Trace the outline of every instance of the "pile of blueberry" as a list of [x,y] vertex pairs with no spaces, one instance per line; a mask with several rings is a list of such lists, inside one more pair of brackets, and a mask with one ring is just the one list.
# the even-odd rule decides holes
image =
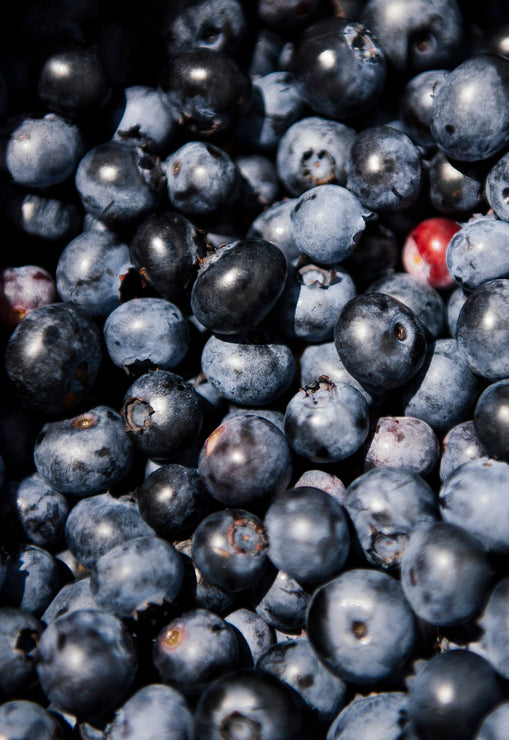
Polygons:
[[5,0],[0,36],[0,338],[3,359],[0,407],[0,737],[4,740],[507,740],[509,736],[509,5],[498,0],[145,0],[141,7],[116,0]]

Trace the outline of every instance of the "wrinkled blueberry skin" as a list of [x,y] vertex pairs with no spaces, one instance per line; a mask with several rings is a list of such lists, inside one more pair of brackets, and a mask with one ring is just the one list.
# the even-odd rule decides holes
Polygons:
[[45,62],[40,71],[37,85],[39,98],[49,110],[71,118],[79,118],[88,114],[95,113],[106,104],[111,94],[111,85],[99,56],[91,49],[75,48],[70,49],[52,54]]
[[281,250],[276,246],[262,239],[248,238],[221,247],[205,260],[197,275],[191,294],[191,305],[194,315],[198,321],[212,331],[222,334],[237,334],[251,331],[261,322],[275,304],[284,287],[287,275],[287,262]]
[[141,297],[123,303],[114,309],[107,317],[103,329],[106,346],[110,358],[114,364],[128,372],[159,368],[165,370],[169,370],[177,366],[184,358],[188,351],[190,339],[188,326],[180,310],[177,306],[161,298]]
[[294,693],[276,678],[267,673],[255,669],[233,672],[216,680],[204,692],[197,706],[195,717],[195,731],[200,740],[217,740],[222,736],[236,738],[256,737],[256,732],[261,740],[297,740],[300,724],[300,708]]
[[484,716],[502,699],[502,692],[500,683],[496,673],[487,660],[467,650],[451,650],[431,658],[416,677],[410,688],[409,694],[408,713],[412,727],[415,731],[418,738],[425,740],[464,740],[475,737],[475,732]]
[[328,493],[311,487],[302,486],[278,494],[273,500],[266,514],[264,522],[269,544],[268,554],[270,559],[277,568],[285,572],[300,583],[322,583],[335,575],[341,570],[347,559],[350,547],[350,538],[347,520],[343,509]]
[[112,615],[96,610],[78,610],[58,618],[48,626],[40,640],[37,667],[37,671],[42,689],[50,701],[63,711],[82,717],[91,718],[109,713],[124,700],[134,680],[137,664],[135,649],[131,636],[121,621]]
[[345,368],[337,353],[334,342],[332,341],[321,344],[311,344],[306,347],[301,355],[299,364],[300,370],[300,384],[303,388],[310,386],[322,376],[335,383],[346,383],[358,390],[370,406],[374,399],[372,393],[362,386]]
[[276,164],[279,177],[287,191],[292,195],[297,197],[307,190],[317,186],[329,183],[344,186],[346,182],[346,170],[348,155],[355,136],[355,131],[344,124],[316,116],[312,116],[301,119],[290,126],[280,139],[277,150]]
[[306,191],[298,199],[291,213],[292,229],[292,236],[299,250],[320,265],[333,265],[347,258],[353,251],[365,228],[369,213],[354,194],[342,186],[330,184],[325,184]]
[[493,381],[509,376],[509,279],[500,278],[482,284],[466,300],[459,314],[457,326],[457,339],[459,351],[474,374]]
[[52,186],[63,182],[72,176],[82,155],[83,145],[81,135],[77,127],[51,112],[42,118],[25,118],[11,135],[8,141],[5,155],[7,169],[14,182],[22,186],[39,188]]
[[346,304],[338,318],[335,329],[334,339],[337,352],[348,372],[364,385],[381,389],[390,389],[405,385],[418,371],[424,362],[427,343],[423,326],[411,309],[392,296],[374,292],[355,297]]
[[13,484],[12,493],[10,493],[10,499],[13,515],[24,537],[31,543],[44,548],[57,544],[63,539],[65,523],[69,512],[69,504],[63,495],[51,487],[37,472]]
[[413,650],[415,637],[414,617],[397,580],[382,572],[363,569],[354,569],[344,573],[315,591],[307,612],[307,633],[312,646],[326,667],[345,681],[360,684],[368,684],[387,678],[407,659]]
[[202,47],[224,52],[231,53],[235,51],[243,39],[247,30],[245,14],[241,3],[236,0],[206,0],[206,2],[193,2],[168,6],[168,15],[165,19],[162,33],[167,53],[172,54],[197,47]]
[[414,417],[396,416],[379,417],[372,425],[370,433],[361,451],[361,457],[363,461],[363,471],[366,472],[374,468],[385,467],[405,468],[424,477],[432,473],[440,458],[440,444],[435,434],[427,423]]
[[482,445],[475,432],[474,423],[471,419],[452,427],[443,439],[443,450],[441,458],[439,471],[441,481],[444,482],[449,476],[453,472],[463,464],[480,457],[487,456],[487,452]]
[[35,668],[35,661],[36,649],[41,635],[45,626],[27,610],[4,606],[0,609],[0,697],[2,701],[12,698],[26,696],[36,687],[37,683]]
[[171,301],[177,300],[190,291],[195,279],[199,264],[199,257],[204,256],[203,246],[197,230],[192,223],[182,215],[174,211],[166,210],[164,212],[151,214],[141,221],[133,237],[131,244],[131,260],[145,282],[161,296]]
[[291,67],[298,88],[302,96],[315,112],[328,117],[341,120],[365,112],[374,106],[384,87],[386,74],[385,55],[371,31],[360,23],[351,22],[342,18],[331,18],[309,26],[298,39],[292,56]]
[[437,338],[441,336],[444,328],[445,318],[445,307],[443,298],[437,290],[428,284],[419,282],[412,276],[404,272],[395,272],[389,271],[374,281],[367,289],[368,294],[374,292],[389,295],[400,301],[411,309],[423,325],[429,337]]
[[341,711],[330,727],[327,736],[327,740],[390,740],[399,737],[403,729],[405,740],[416,740],[414,734],[409,731],[407,713],[408,697],[406,693],[394,691],[395,692],[381,692],[356,698]]
[[447,156],[463,161],[485,160],[499,152],[505,145],[509,129],[509,96],[508,91],[509,61],[499,56],[487,54],[478,54],[471,57],[454,69],[442,83],[434,96],[432,122],[432,132],[437,143]]
[[369,409],[366,401],[359,391],[347,383],[317,380],[312,386],[299,390],[288,403],[285,415],[285,433],[293,450],[302,457],[315,462],[333,462],[346,459],[359,449],[365,440],[369,431]]
[[101,220],[109,227],[120,225],[131,224],[157,206],[160,200],[164,179],[157,158],[143,151],[141,147],[135,147],[122,142],[110,141],[90,149],[80,162],[76,170],[75,185],[87,213]]
[[507,734],[509,727],[509,702],[503,702],[493,709],[486,717],[482,723],[476,736],[476,740],[501,740]]
[[234,627],[239,645],[239,652],[240,666],[245,667],[253,667],[261,656],[273,645],[277,642],[274,629],[259,615],[247,608],[239,608],[224,617],[225,621]]
[[355,479],[347,488],[343,504],[351,518],[364,553],[371,564],[385,569],[399,566],[411,533],[420,522],[435,522],[438,518],[438,508],[435,495],[431,487],[416,473],[404,468],[376,468]]
[[487,658],[498,673],[506,679],[509,677],[509,644],[507,638],[507,623],[509,611],[509,578],[505,577],[496,584],[492,591],[484,611],[479,621],[483,631],[483,635],[481,639],[481,644],[485,651]]
[[210,216],[223,208],[230,206],[239,194],[240,181],[240,172],[228,154],[217,146],[199,141],[190,141],[185,144],[168,156],[162,164],[162,168],[166,176],[168,194],[171,205],[187,216],[196,217]]
[[59,585],[59,572],[56,560],[45,550],[33,545],[23,545],[14,553],[8,556],[6,565],[7,569],[0,593],[0,599],[3,604],[24,610],[31,613],[36,617],[40,617],[58,591]]
[[121,112],[121,118],[113,136],[114,140],[135,144],[139,143],[147,144],[150,150],[158,154],[167,151],[176,134],[176,114],[157,89],[141,85],[130,86],[125,91],[125,104]]
[[273,675],[296,690],[308,708],[316,718],[324,722],[331,721],[344,705],[346,686],[342,680],[330,672],[318,659],[307,639],[302,638],[297,640],[289,640],[269,648],[258,661],[256,667]]
[[193,728],[193,719],[192,714],[182,694],[171,687],[160,684],[148,684],[134,693],[115,713],[114,719],[108,728],[107,740],[137,740],[140,736],[146,740],[191,740]]
[[[429,346],[426,360],[419,372],[402,391],[403,410],[405,415],[419,418],[428,423],[437,434],[443,434],[457,424],[467,419],[473,408],[480,388],[479,379],[472,373],[459,350],[458,342],[453,339],[440,339]],[[443,384],[446,377],[447,383]]]
[[399,70],[417,72],[451,64],[455,59],[460,47],[462,32],[462,13],[455,0],[413,0],[402,5],[393,5],[390,0],[369,0],[362,12],[361,19],[373,32],[391,63]]
[[[219,616],[210,611],[199,609],[183,614],[164,627],[155,640],[153,651],[153,662],[163,682],[177,687],[186,695],[199,696],[213,680],[237,667],[239,655],[238,641],[233,627]],[[205,655],[203,649],[205,644],[207,648]]]
[[123,480],[129,471],[133,461],[133,454],[131,442],[124,429],[122,418],[118,412],[106,406],[98,406],[76,417],[48,423],[44,425],[36,441],[34,452],[34,461],[38,471],[58,492],[80,496],[86,496],[104,491],[110,486]]
[[225,506],[243,507],[261,501],[267,501],[276,494],[286,489],[292,474],[292,455],[290,447],[283,433],[269,421],[254,415],[240,415],[226,420],[211,433],[201,449],[198,464],[198,472],[208,492]]
[[90,590],[90,577],[85,577],[62,586],[41,616],[41,621],[48,625],[59,617],[74,611],[85,609],[96,609],[98,608],[94,598]]
[[180,125],[186,128],[190,134],[210,135],[230,128],[237,116],[249,107],[252,96],[251,80],[246,70],[242,67],[230,56],[220,51],[199,47],[180,52],[170,58],[160,74],[160,88],[174,110]]
[[23,740],[63,740],[65,736],[61,726],[53,714],[47,711],[37,703],[25,700],[12,700],[0,706],[0,733],[8,740],[14,740],[19,738]]
[[291,213],[297,199],[289,198],[283,201],[279,201],[270,206],[253,220],[247,234],[248,237],[256,237],[261,238],[274,244],[279,247],[289,263],[300,254],[293,238],[291,222]]
[[307,608],[311,598],[310,591],[281,570],[276,572],[267,572],[259,582],[255,584],[250,593],[250,597],[257,614],[268,624],[277,630],[287,631],[293,633],[299,633],[304,628]]
[[181,589],[184,576],[184,569],[181,557],[170,544],[159,538],[152,535],[147,535],[129,540],[114,547],[97,560],[90,577],[90,589],[98,608],[113,614],[118,617],[127,617],[147,609],[151,604],[160,605],[173,602]]
[[505,153],[496,163],[488,173],[485,184],[486,188],[486,197],[490,206],[495,212],[496,216],[506,222],[509,221],[509,203],[507,197],[509,182],[509,158]]
[[71,241],[61,253],[56,270],[56,281],[58,293],[63,301],[79,308],[94,318],[104,318],[119,305],[122,280],[130,268],[129,248],[126,244],[113,242],[109,235],[89,231],[81,234]]
[[69,514],[66,524],[65,531],[67,546],[79,563],[86,568],[91,569],[101,556],[117,545],[139,536],[151,534],[152,530],[143,520],[140,515],[135,500],[128,498],[115,498],[107,494],[100,494],[82,500],[76,504]]
[[207,341],[202,352],[201,363],[203,372],[222,397],[239,405],[263,406],[271,404],[289,388],[295,373],[295,360],[289,347],[278,340],[268,339],[261,343],[242,337],[222,338],[212,335]]
[[337,316],[348,301],[356,295],[356,288],[353,280],[347,272],[339,268],[327,270],[309,263],[298,269],[290,269],[285,289],[275,308],[274,317],[279,327],[286,335],[310,342],[323,342],[332,339]]
[[474,460],[464,463],[447,478],[442,486],[439,496],[440,512],[443,519],[464,528],[478,539],[488,551],[498,553],[509,553],[509,504],[506,493],[509,480],[509,466],[506,462],[493,460],[487,457],[481,457]]
[[197,527],[192,537],[192,554],[198,568],[209,582],[227,591],[240,591],[248,588],[259,579],[267,564],[267,543],[265,531],[261,521],[254,515],[241,509],[225,509],[208,515]]
[[32,410],[53,415],[68,411],[77,405],[85,398],[97,377],[102,357],[99,332],[92,319],[80,310],[66,304],[51,304],[34,310],[22,321],[10,337],[5,354],[5,366],[7,374],[24,406]]
[[482,210],[485,204],[484,193],[484,178],[481,172],[476,172],[472,165],[468,166],[456,161],[449,160],[443,152],[438,150],[428,164],[429,194],[432,205],[441,213],[447,216],[462,216]]
[[348,187],[357,197],[365,207],[380,212],[391,212],[405,209],[417,199],[421,188],[422,173],[419,151],[407,135],[390,126],[384,125],[365,129],[357,135],[351,147],[347,165],[347,179]]
[[195,440],[201,429],[203,418],[203,408],[198,395],[190,384],[186,382],[179,376],[164,370],[158,370],[145,373],[132,383],[125,395],[122,411],[128,433],[135,447],[155,461],[166,461],[184,450]]
[[405,549],[401,564],[401,583],[406,597],[415,614],[430,623],[441,625],[451,625],[460,624],[472,618],[481,611],[491,586],[491,567],[485,550],[478,540],[460,527],[446,522],[434,522],[419,525],[412,533]]
[[506,249],[509,238],[509,223],[486,217],[465,224],[452,238],[447,248],[446,257],[446,263],[449,272],[458,285],[468,292],[473,291],[485,282],[498,278],[509,278],[509,260]]
[[415,144],[427,147],[434,145],[434,139],[431,133],[431,123],[433,104],[433,96],[441,83],[448,74],[448,70],[435,69],[418,74],[405,85],[401,96],[400,107],[400,116],[405,131]]
[[207,505],[206,496],[198,471],[194,469],[175,464],[168,464],[152,472],[144,481],[138,490],[138,506],[142,517],[158,536],[169,541],[191,535],[204,514]]
[[45,240],[66,243],[80,233],[82,222],[82,211],[73,203],[69,203],[59,198],[50,197],[46,194],[28,193],[23,190],[5,187],[0,197],[0,207],[3,217],[18,230],[25,234]]

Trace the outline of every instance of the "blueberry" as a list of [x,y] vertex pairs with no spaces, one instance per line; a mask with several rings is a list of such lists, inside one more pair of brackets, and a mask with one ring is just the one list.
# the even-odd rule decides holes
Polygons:
[[246,35],[247,26],[244,8],[238,0],[216,0],[194,1],[189,3],[170,5],[166,9],[167,15],[162,30],[162,34],[166,49],[169,54],[197,47],[202,47],[229,53],[236,51]]
[[97,605],[90,589],[90,577],[83,577],[62,586],[41,616],[41,621],[48,625],[59,617],[74,611],[85,609],[97,609]]
[[442,82],[449,73],[444,69],[435,69],[428,71],[422,72],[411,79],[405,86],[401,95],[400,108],[400,117],[404,125],[405,131],[416,144],[426,147],[434,145],[434,138],[431,133],[431,122],[433,106],[433,97]]
[[257,614],[266,622],[275,629],[299,634],[305,625],[306,612],[311,596],[309,590],[300,584],[283,571],[272,572],[268,571],[261,580],[256,583],[251,590],[250,596]]
[[36,651],[40,637],[44,629],[44,625],[35,617],[24,609],[19,609],[7,606],[3,606],[0,611],[0,696],[3,701],[12,697],[28,696],[37,685],[37,678],[35,668]]
[[176,114],[158,89],[143,85],[136,85],[125,89],[125,105],[121,110],[121,117],[112,139],[127,143],[144,144],[157,154],[167,151],[175,138],[177,125]]
[[300,383],[302,387],[312,386],[315,381],[324,376],[334,383],[346,383],[352,386],[361,393],[370,406],[374,400],[374,392],[369,392],[347,371],[339,357],[335,347],[335,343],[332,341],[321,344],[310,344],[306,346],[300,358]]
[[502,740],[509,728],[509,702],[503,702],[493,709],[485,718],[482,723],[476,736],[476,740]]
[[252,222],[248,232],[248,237],[256,237],[261,238],[274,244],[279,247],[289,262],[299,255],[299,251],[293,238],[291,222],[291,212],[297,200],[290,198],[272,204],[258,216]]
[[431,202],[436,209],[447,216],[464,216],[472,212],[477,212],[485,206],[484,189],[484,177],[482,171],[471,164],[462,163],[449,159],[444,152],[438,150],[428,164],[429,190],[429,195]]
[[363,468],[364,472],[380,467],[396,467],[406,468],[425,477],[434,471],[440,458],[440,446],[437,437],[429,425],[420,419],[408,416],[385,416],[374,420],[368,437],[362,450]]
[[162,736],[167,740],[189,740],[192,735],[193,718],[190,710],[181,692],[169,686],[149,683],[136,691],[121,707],[117,709],[113,720],[108,728],[107,736],[108,740],[135,740],[142,735],[145,740],[159,740]]
[[235,593],[225,591],[207,580],[203,575],[192,558],[192,540],[189,539],[176,544],[176,548],[183,558],[184,568],[184,578],[183,587],[179,596],[179,602],[184,603],[189,610],[198,609],[205,609],[223,616],[236,605],[237,597]]
[[12,495],[12,505],[17,524],[20,528],[25,538],[31,543],[44,548],[59,544],[63,537],[65,524],[69,511],[69,505],[64,496],[53,488],[37,472],[14,484]]
[[82,224],[82,210],[75,204],[59,197],[52,197],[46,193],[25,192],[14,187],[12,189],[6,187],[3,192],[0,204],[2,215],[15,229],[26,235],[37,238],[49,243],[54,242],[66,243],[80,233]]
[[509,648],[506,628],[509,611],[509,579],[505,576],[495,586],[490,595],[484,611],[479,621],[483,632],[481,639],[481,644],[485,651],[487,658],[498,673],[506,679],[509,677]]
[[479,397],[474,412],[474,428],[476,436],[488,455],[509,462],[509,445],[508,430],[506,418],[509,393],[509,380],[501,380],[488,386]]
[[53,740],[59,740],[64,737],[62,727],[53,714],[49,712],[37,703],[20,699],[7,702],[0,706],[0,733],[8,740]]
[[280,192],[280,186],[275,166],[271,159],[267,156],[255,153],[235,156],[234,161],[240,172],[246,192],[242,203],[246,209],[257,212],[262,208],[266,208],[278,199]]
[[508,183],[509,177],[508,167],[509,161],[507,155],[503,155],[496,163],[489,172],[486,181],[486,196],[488,201],[496,216],[506,222],[509,220],[509,206],[508,208],[509,197]]
[[509,263],[507,259],[505,247],[509,236],[509,226],[506,222],[486,217],[465,224],[457,234],[453,236],[448,246],[446,256],[448,269],[455,282],[467,292],[473,291],[485,282],[498,278],[505,278],[509,276]]
[[[386,692],[382,691],[370,695],[357,697],[346,706],[339,714],[330,727],[327,736],[327,740],[389,740],[401,736],[409,740],[415,740],[414,734],[410,731],[407,711],[408,697],[406,693],[396,691]],[[400,735],[402,730],[404,734]]]
[[487,455],[486,451],[479,440],[475,432],[474,421],[468,420],[457,425],[451,428],[445,436],[443,440],[443,450],[440,462],[440,478],[443,483],[449,476],[453,472],[464,463]]
[[250,667],[254,666],[260,657],[276,642],[275,631],[263,618],[250,609],[244,608],[239,608],[225,616],[225,621],[234,627],[239,644],[239,651],[240,665],[246,665],[246,667]]
[[0,599],[3,604],[24,610],[31,613],[36,617],[40,617],[58,591],[60,579],[59,570],[55,558],[45,549],[32,545],[24,545],[8,556],[6,565],[7,569],[0,592]]

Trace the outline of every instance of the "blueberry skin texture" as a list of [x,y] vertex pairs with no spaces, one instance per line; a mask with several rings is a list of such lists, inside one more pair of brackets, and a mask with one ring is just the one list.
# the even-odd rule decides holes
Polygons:
[[66,304],[51,304],[32,311],[18,326],[9,339],[5,354],[5,366],[7,374],[24,406],[29,409],[51,415],[67,412],[84,400],[97,378],[102,357],[99,331],[90,317],[78,309]]
[[307,633],[312,646],[325,666],[344,681],[362,685],[376,682],[388,677],[409,657],[414,647],[415,631],[413,614],[405,599],[399,582],[385,573],[363,569],[354,569],[344,573],[315,591],[307,612]]
[[288,198],[288,199],[274,203],[255,218],[252,222],[247,233],[247,237],[256,237],[261,238],[274,244],[279,247],[289,263],[298,256],[299,252],[292,235],[291,218],[291,212],[296,202],[295,198]]
[[85,609],[97,609],[97,605],[90,591],[90,577],[85,577],[62,586],[41,616],[41,621],[48,625],[59,617],[74,611]]
[[341,123],[316,116],[309,116],[293,123],[280,138],[276,156],[276,164],[279,177],[286,190],[293,196],[298,197],[304,192],[314,187],[325,184],[336,184],[342,186],[346,185],[346,171],[348,155],[356,134],[352,128]]
[[4,606],[0,608],[0,697],[2,701],[13,698],[19,698],[28,694],[37,686],[37,680],[34,661],[35,651],[41,635],[44,630],[44,625],[27,610]]
[[469,740],[474,738],[478,727],[483,718],[503,697],[498,677],[487,660],[467,650],[451,650],[431,658],[416,677],[410,688],[408,710],[411,726],[419,739],[426,740]]
[[62,494],[52,488],[37,472],[24,478],[15,485],[12,500],[12,504],[17,523],[20,527],[25,538],[32,544],[45,548],[58,544],[63,539],[65,523],[70,509],[68,502]]
[[134,680],[137,667],[137,660],[134,646],[131,636],[121,621],[112,615],[96,610],[79,610],[60,617],[47,627],[40,640],[37,667],[37,671],[41,687],[50,702],[65,712],[86,718],[106,715],[120,705],[125,698]]
[[463,464],[470,461],[487,455],[486,451],[479,440],[475,432],[474,421],[468,420],[457,425],[450,429],[444,438],[443,443],[443,450],[441,458],[439,471],[440,475],[440,479],[442,483],[456,470]]
[[[395,692],[382,692],[357,698],[350,702],[340,713],[329,728],[326,740],[393,740],[402,736],[407,740],[417,740],[409,728],[407,712],[408,697],[406,693],[394,691]],[[405,733],[401,736],[402,728]]]
[[175,544],[176,548],[183,558],[185,572],[183,588],[179,597],[179,604],[182,599],[188,609],[205,609],[223,616],[235,606],[237,599],[236,594],[224,590],[210,583],[203,575],[192,558],[192,541],[189,539]]
[[440,457],[440,445],[436,435],[427,423],[417,418],[406,416],[385,416],[377,419],[372,425],[370,433],[362,450],[363,471],[367,472],[373,468],[386,467],[406,468],[417,474],[424,476],[431,474],[436,467]]
[[193,724],[192,714],[182,694],[178,691],[169,686],[151,683],[144,686],[134,693],[116,712],[113,720],[107,730],[106,740],[135,740],[141,736],[146,740],[159,740],[163,737],[167,740],[190,740],[192,736]]
[[463,62],[449,74],[437,91],[433,101],[432,132],[437,143],[447,156],[463,161],[472,161],[485,160],[499,152],[505,145],[509,129],[509,96],[507,90],[509,74],[509,61],[499,56],[487,54],[478,54]]
[[242,509],[227,509],[210,514],[197,526],[192,539],[192,556],[199,570],[210,583],[229,592],[245,590],[259,579],[267,564],[267,543],[265,531],[261,521],[254,515]]
[[275,629],[299,634],[305,625],[306,613],[311,597],[309,590],[281,570],[276,572],[267,572],[260,581],[253,586],[250,593],[250,597],[256,612],[265,622]]
[[413,0],[401,6],[393,5],[390,0],[369,0],[362,12],[361,19],[374,33],[389,60],[398,70],[416,72],[451,64],[455,59],[460,47],[462,32],[462,13],[455,0]]
[[507,638],[507,625],[509,617],[509,580],[506,576],[496,584],[492,591],[484,611],[479,622],[484,633],[481,639],[481,643],[487,658],[498,673],[507,680],[509,676],[509,644]]
[[64,302],[75,306],[95,318],[103,319],[119,305],[122,280],[131,266],[130,262],[129,247],[123,243],[113,242],[107,233],[84,232],[69,242],[60,255],[56,270],[56,283],[59,296]]
[[7,558],[7,569],[0,593],[0,599],[3,604],[24,610],[31,613],[36,617],[40,617],[58,591],[60,578],[57,563],[51,554],[45,550],[33,545],[23,545]]
[[206,2],[192,2],[181,7],[168,6],[169,17],[165,21],[162,33],[167,53],[171,54],[197,47],[202,47],[227,53],[235,52],[245,36],[247,29],[245,14],[242,5],[236,0],[206,0]]
[[484,194],[485,180],[482,171],[476,172],[471,165],[466,167],[458,162],[448,159],[442,151],[438,150],[431,160],[428,165],[429,195],[432,205],[441,213],[447,216],[464,216],[483,209],[485,202]]
[[256,737],[260,740],[296,740],[301,726],[301,711],[295,694],[286,686],[270,674],[254,670],[236,671],[218,679],[209,685],[200,699],[195,714],[195,734],[202,740],[221,740],[225,737],[240,738]]
[[183,360],[189,349],[190,338],[188,326],[179,308],[172,303],[162,298],[140,297],[123,303],[114,309],[105,320],[103,330],[107,351],[113,363],[127,372],[158,368],[165,370],[173,369]]
[[221,209],[229,207],[239,194],[240,180],[240,172],[230,157],[223,149],[211,144],[198,141],[190,141],[168,156],[161,166],[166,176],[168,194],[171,205],[187,216],[196,217],[211,216]]
[[243,202],[246,209],[253,209],[256,213],[261,208],[265,208],[277,201],[280,194],[280,187],[274,162],[266,155],[253,153],[253,154],[238,155],[234,158],[234,162],[238,168],[243,179],[243,184],[246,189]]
[[468,292],[473,291],[485,282],[495,279],[509,277],[509,259],[506,254],[509,237],[509,224],[492,218],[484,217],[466,224],[453,236],[447,248],[446,257],[447,269],[458,285]]
[[35,702],[17,699],[5,703],[0,706],[0,731],[7,740],[51,740],[63,740],[64,734],[61,726],[56,719],[54,715]]
[[62,183],[72,176],[82,155],[83,144],[79,128],[51,112],[42,118],[25,118],[11,135],[8,141],[5,155],[6,167],[14,182],[25,187],[43,188]]
[[491,381],[502,379],[509,375],[509,332],[507,328],[509,324],[509,279],[500,278],[482,284],[466,300],[459,314],[456,334],[459,350],[473,373]]
[[338,267],[327,270],[309,263],[298,269],[290,269],[285,289],[274,309],[274,317],[278,325],[286,335],[310,342],[322,342],[332,339],[337,316],[348,301],[356,295],[356,288],[353,280],[347,272]]
[[287,276],[287,262],[281,250],[266,240],[249,238],[236,241],[220,248],[204,261],[192,288],[191,305],[194,315],[198,321],[212,331],[222,334],[235,334],[249,332],[258,325],[274,306],[284,287]]
[[249,609],[241,607],[225,616],[224,618],[226,622],[234,627],[239,643],[239,650],[240,666],[253,667],[261,656],[273,645],[277,642],[274,629],[268,625],[262,617]]
[[42,194],[20,191],[15,188],[11,190],[5,187],[0,205],[4,217],[18,230],[28,235],[34,236],[49,242],[67,242],[75,237],[80,233],[82,224],[82,211],[73,203],[69,203],[62,199]]
[[85,210],[91,215],[113,228],[119,225],[130,225],[159,204],[164,183],[164,179],[157,156],[146,153],[141,147],[135,147],[122,142],[110,141],[90,149],[80,162],[76,170],[75,185]]
[[110,407],[98,406],[71,419],[49,422],[42,427],[34,448],[34,461],[38,472],[59,492],[76,496],[86,496],[102,492],[112,485],[124,479],[132,466],[133,458],[132,444],[125,431],[121,415]]
[[129,143],[131,139],[134,144],[146,142],[151,151],[160,154],[167,151],[175,137],[177,127],[176,114],[164,99],[159,90],[145,85],[135,85],[125,89],[125,106],[122,111],[122,115],[112,139]]
[[268,554],[270,559],[278,569],[283,571],[300,583],[322,583],[335,575],[341,570],[347,559],[350,547],[350,538],[348,525],[343,508],[327,493],[315,488],[303,486],[286,491],[275,496],[265,516],[264,523],[269,545]]
[[199,397],[190,384],[177,375],[163,370],[146,372],[131,384],[126,393],[122,410],[128,434],[136,447],[155,461],[166,461],[186,449],[197,437],[201,429],[203,418],[203,410]]
[[447,326],[451,337],[456,337],[459,314],[468,296],[464,292],[461,288],[456,288],[450,295],[447,304]]
[[446,522],[435,522],[418,525],[411,534],[401,561],[401,584],[406,597],[416,615],[430,623],[445,626],[461,624],[477,615],[481,610],[488,595],[491,584],[491,568],[486,552],[478,540],[462,528]]
[[502,740],[506,736],[509,729],[509,702],[503,702],[490,712],[483,721],[476,736],[476,740]]
[[405,209],[417,199],[421,188],[422,172],[419,151],[407,135],[389,125],[368,127],[357,135],[351,147],[347,165],[347,178],[348,188],[353,192],[366,208],[379,212],[392,212]]
[[433,146],[434,139],[431,133],[431,123],[433,104],[433,96],[441,83],[449,73],[446,69],[434,69],[422,72],[411,79],[405,86],[402,92],[400,106],[400,118],[404,125],[404,130],[415,144],[427,147]]
[[138,490],[137,498],[139,510],[142,517],[158,536],[170,541],[186,536],[190,536],[201,519],[207,508],[207,498],[198,471],[181,465],[173,464],[164,465],[147,476]]
[[346,459],[359,449],[365,440],[369,431],[369,409],[365,398],[352,386],[345,383],[336,383],[326,380],[322,381],[318,380],[314,385],[298,391],[287,405],[285,416],[285,433],[292,448],[298,455],[314,462],[335,462]]
[[509,553],[509,505],[506,494],[509,477],[509,466],[506,462],[493,460],[487,457],[480,458],[464,463],[447,478],[441,488],[439,496],[440,511],[443,519],[464,528],[478,539],[488,551],[496,553]]
[[358,390],[370,406],[374,400],[374,395],[363,386],[347,371],[339,357],[333,341],[320,344],[311,344],[305,347],[300,358],[299,366],[300,368],[300,385],[304,388],[311,385],[322,376],[335,383],[346,383]]
[[[443,434],[457,424],[467,419],[475,404],[480,387],[479,379],[474,375],[466,363],[456,340],[452,339],[440,339],[429,346],[426,360],[419,372],[402,391],[403,412],[407,416],[417,417],[428,423],[437,434]],[[444,386],[444,378],[448,379]]]
[[334,336],[336,350],[346,369],[363,385],[380,389],[390,389],[405,385],[418,371],[424,362],[427,343],[424,328],[412,310],[394,297],[380,293],[366,293],[349,301],[343,309],[337,320]]
[[485,181],[486,195],[489,204],[497,217],[505,222],[509,222],[509,206],[507,200],[507,189],[509,186],[509,158],[507,154],[504,154],[491,169],[488,174]]
[[487,455],[509,462],[509,437],[506,417],[509,398],[509,380],[505,379],[489,385],[480,396],[475,407],[473,420],[475,433]]
[[184,576],[184,568],[181,557],[170,544],[159,538],[152,535],[147,535],[129,540],[114,547],[98,559],[91,573],[90,580],[90,589],[99,609],[111,613],[120,618],[132,616],[144,611],[151,605],[160,605],[173,602],[181,589]]
[[[156,638],[153,649],[153,662],[163,682],[177,686],[185,695],[200,696],[212,680],[238,667],[239,648],[236,634],[232,626],[213,612],[202,609],[198,609],[183,614],[165,626]],[[208,647],[204,656],[203,645]]]
[[212,335],[205,344],[201,358],[202,369],[207,378],[222,397],[238,405],[262,406],[269,405],[282,395],[291,385],[295,372],[295,361],[290,348],[278,340],[262,337],[261,344],[248,337],[221,338]]
[[351,22],[342,18],[330,18],[308,27],[298,39],[292,55],[291,66],[299,92],[314,111],[327,117],[341,120],[365,112],[374,106],[385,85],[386,69],[385,55],[371,31],[360,23]]
[[333,265],[345,259],[352,253],[364,230],[369,213],[353,193],[341,186],[325,184],[309,189],[299,197],[291,213],[292,229],[292,236],[299,250],[320,265]]
[[318,659],[307,639],[296,639],[275,645],[267,650],[258,661],[256,667],[269,673],[290,686],[300,695],[307,707],[319,721],[330,722],[343,706],[346,692],[346,686],[344,682],[328,670]]
[[394,568],[400,565],[408,540],[416,526],[423,523],[436,521],[439,517],[436,497],[431,487],[416,473],[404,468],[376,468],[355,479],[347,488],[344,501],[344,505],[353,523],[362,548],[369,562],[379,568]]
[[107,494],[100,494],[82,500],[75,505],[71,511],[66,522],[65,535],[68,548],[81,566],[91,569],[102,555],[117,545],[139,536],[147,535],[153,532],[141,517],[135,500],[126,497],[117,499]]
[[276,494],[286,489],[292,474],[292,455],[290,447],[283,433],[270,421],[254,415],[240,415],[226,420],[211,433],[201,449],[198,464],[198,472],[208,492],[225,506],[243,507],[252,503],[269,500]]

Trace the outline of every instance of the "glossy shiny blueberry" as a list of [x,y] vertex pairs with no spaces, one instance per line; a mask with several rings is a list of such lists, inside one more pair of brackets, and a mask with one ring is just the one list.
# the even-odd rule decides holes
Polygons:
[[484,188],[484,176],[481,170],[471,163],[462,163],[448,158],[443,151],[438,150],[427,165],[429,184],[429,195],[432,205],[441,213],[447,216],[458,217],[481,211],[485,205]]
[[509,408],[509,380],[505,379],[491,384],[482,392],[475,407],[473,420],[475,434],[477,439],[488,455],[504,461],[509,462],[509,428],[507,424],[507,416]]

